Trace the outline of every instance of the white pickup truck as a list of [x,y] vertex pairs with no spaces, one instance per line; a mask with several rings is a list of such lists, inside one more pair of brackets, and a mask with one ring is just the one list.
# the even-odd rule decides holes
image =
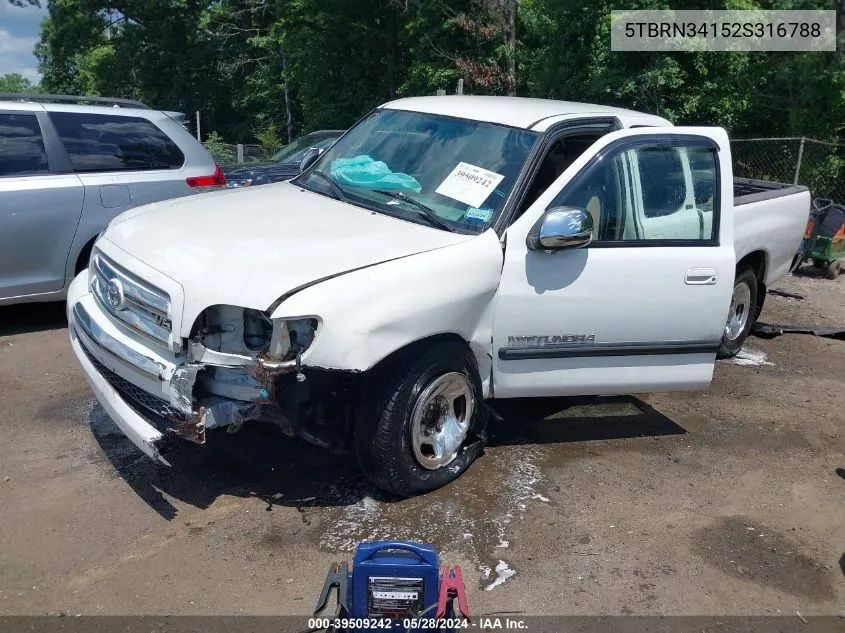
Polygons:
[[261,419],[336,452],[354,452],[371,480],[386,490],[402,496],[429,491],[458,477],[482,451],[490,399],[703,389],[710,384],[716,357],[736,354],[762,306],[768,285],[787,273],[808,219],[811,198],[806,188],[733,178],[728,136],[720,127],[677,127],[656,116],[603,106],[517,98],[441,96],[398,100],[375,109],[324,153],[310,152],[302,175],[289,183],[200,195],[134,208],[113,220],[96,243],[89,267],[74,280],[68,296],[71,345],[97,398],[124,433],[148,456],[167,464],[163,441],[172,435],[203,444],[207,430]]

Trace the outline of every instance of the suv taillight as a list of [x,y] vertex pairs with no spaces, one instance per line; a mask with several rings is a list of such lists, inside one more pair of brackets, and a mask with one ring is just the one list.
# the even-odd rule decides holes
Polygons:
[[190,177],[186,179],[187,184],[192,187],[205,189],[208,188],[220,188],[225,187],[226,183],[224,175],[220,167],[215,162],[215,169],[213,174],[208,176],[204,176]]

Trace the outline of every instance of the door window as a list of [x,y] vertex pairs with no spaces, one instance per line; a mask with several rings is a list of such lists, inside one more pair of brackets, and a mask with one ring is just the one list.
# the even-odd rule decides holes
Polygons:
[[570,206],[586,210],[593,219],[593,241],[599,244],[633,241],[655,243],[671,243],[714,244],[717,236],[718,157],[713,146],[692,140],[687,144],[664,144],[651,139],[642,139],[632,148],[629,142],[621,149],[611,152],[590,164],[565,187],[549,207]]
[[57,112],[49,113],[76,172],[89,172],[139,170],[178,169],[184,164],[184,155],[171,139],[152,123],[144,118],[95,114]]
[[49,170],[45,148],[39,125],[36,116],[32,114],[0,114],[0,177],[9,176],[48,174]]

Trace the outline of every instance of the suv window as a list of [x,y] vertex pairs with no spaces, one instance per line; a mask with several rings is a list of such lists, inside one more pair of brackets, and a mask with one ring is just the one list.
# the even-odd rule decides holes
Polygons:
[[45,148],[37,118],[34,114],[0,114],[0,177],[7,176],[47,174],[49,170]]
[[178,169],[184,164],[184,155],[168,136],[151,122],[143,118],[134,117],[62,112],[52,112],[50,116],[76,172],[172,169]]

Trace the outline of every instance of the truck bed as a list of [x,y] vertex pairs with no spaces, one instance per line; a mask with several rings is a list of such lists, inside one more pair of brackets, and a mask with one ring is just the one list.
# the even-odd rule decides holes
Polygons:
[[764,284],[769,285],[786,274],[799,247],[810,214],[811,198],[808,188],[804,186],[741,178],[734,178],[735,235],[734,240],[737,262],[750,253],[761,252],[765,254],[766,265]]
[[763,200],[786,196],[798,193],[802,191],[809,191],[806,186],[742,178],[734,178],[734,207]]

